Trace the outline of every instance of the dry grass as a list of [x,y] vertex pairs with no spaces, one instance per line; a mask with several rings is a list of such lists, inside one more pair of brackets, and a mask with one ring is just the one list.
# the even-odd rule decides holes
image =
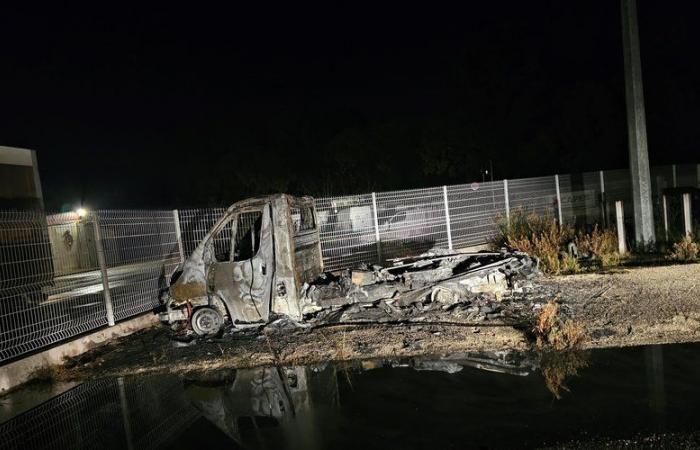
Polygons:
[[342,331],[340,342],[334,341],[335,346],[337,355],[339,359],[344,360],[350,359],[352,355],[352,350],[350,345],[347,339],[347,333]]
[[681,241],[674,243],[673,247],[667,255],[667,259],[682,262],[692,262],[697,261],[700,254],[700,245],[694,241],[691,236],[685,236]]
[[558,326],[558,331],[550,332],[550,345],[556,350],[579,349],[586,337],[585,329],[581,324],[577,323],[570,319],[567,319]]
[[556,399],[560,399],[563,391],[569,392],[569,389],[565,383],[568,378],[578,375],[578,371],[588,366],[588,354],[579,352],[552,352],[542,354],[540,358],[540,370],[548,389]]
[[620,265],[620,256],[617,250],[617,236],[614,229],[600,230],[596,224],[591,232],[576,232],[571,225],[560,225],[553,215],[549,213],[542,215],[527,213],[522,210],[513,210],[509,219],[500,216],[497,220],[499,232],[493,243],[496,247],[508,247],[522,251],[538,258],[540,262],[540,267],[543,272],[551,274],[568,274],[581,272],[582,268],[577,259],[566,251],[567,244],[573,242],[581,253],[590,255],[599,267],[608,268]]
[[[280,365],[281,363],[280,354],[278,350],[274,347],[271,339],[268,333],[264,331],[263,330],[263,335],[269,351],[274,360],[276,365]],[[223,353],[222,351],[222,355],[223,357]]]
[[581,272],[582,268],[579,263],[577,257],[567,254],[563,255],[561,259],[560,266],[561,273],[568,274],[573,274]]
[[556,326],[558,318],[559,305],[555,301],[551,301],[542,307],[537,318],[536,324],[533,330],[536,336],[546,336],[550,330]]
[[532,330],[536,340],[536,344],[539,349],[552,349],[557,351],[570,350],[579,348],[585,339],[586,335],[584,327],[570,319],[562,319],[559,313],[559,305],[554,301],[549,301],[546,305],[542,307],[536,320],[535,325]]
[[560,256],[567,243],[574,239],[574,229],[567,225],[560,226],[552,214],[540,215],[519,210],[513,210],[509,219],[501,217],[496,221],[500,232],[493,244],[498,247],[508,247],[522,251],[538,258],[540,262],[540,269],[547,273],[555,274],[575,272],[579,270],[577,262],[572,258],[567,259]]
[[618,252],[618,241],[615,229],[600,230],[596,224],[590,233],[578,233],[575,240],[579,252],[590,255],[597,261],[602,268],[608,268],[616,266],[620,264],[620,255]]
[[353,354],[351,341],[350,343],[347,337],[349,333],[343,331],[338,334],[334,333],[330,339],[325,333],[321,332],[320,335],[331,348],[333,354],[332,359],[340,361],[352,359]]

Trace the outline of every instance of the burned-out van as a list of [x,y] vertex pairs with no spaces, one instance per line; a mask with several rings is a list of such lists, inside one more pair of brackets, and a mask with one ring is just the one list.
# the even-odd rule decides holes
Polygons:
[[[353,320],[376,320],[376,315],[365,317],[366,313],[386,315],[382,320],[426,320],[409,315],[416,313],[438,312],[466,302],[475,296],[492,295],[498,298],[505,292],[516,287],[516,279],[529,279],[537,272],[536,263],[523,253],[506,251],[469,253],[436,248],[420,255],[390,259],[387,267],[375,266],[324,273],[317,217],[313,199],[280,194],[241,201],[231,206],[203,239],[188,259],[171,276],[169,288],[161,300],[164,311],[160,315],[162,321],[175,325],[188,325],[199,335],[217,334],[227,321],[237,328],[267,324],[273,317],[284,316],[296,322],[354,316]],[[423,305],[419,309],[412,306],[419,303]]]
[[194,331],[204,335],[218,331],[225,320],[241,325],[266,323],[271,314],[283,314],[295,320],[301,320],[303,306],[298,295],[303,284],[317,278],[323,271],[318,227],[312,198],[281,194],[250,199],[232,205],[204,238],[183,265],[172,276],[169,290],[163,299],[165,311],[161,313],[161,319],[168,322],[189,321]]

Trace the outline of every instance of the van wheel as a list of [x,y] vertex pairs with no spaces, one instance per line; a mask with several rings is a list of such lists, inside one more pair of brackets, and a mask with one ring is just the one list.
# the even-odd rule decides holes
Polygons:
[[207,306],[203,306],[195,310],[191,318],[192,329],[200,336],[212,336],[217,334],[221,329],[223,325],[223,316],[215,309]]

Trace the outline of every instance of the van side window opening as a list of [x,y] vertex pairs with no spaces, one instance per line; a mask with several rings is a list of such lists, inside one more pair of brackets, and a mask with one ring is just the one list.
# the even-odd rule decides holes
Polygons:
[[293,224],[295,235],[306,231],[313,230],[316,224],[315,223],[313,213],[311,207],[305,206],[290,206],[290,212]]
[[213,246],[215,258],[219,262],[226,262],[230,261],[231,243],[232,228],[233,220],[229,220],[219,231],[216,235],[213,236]]
[[257,253],[260,246],[260,241],[262,218],[262,211],[250,211],[238,214],[237,219],[237,223],[236,234],[234,244],[234,261],[244,261],[253,258]]

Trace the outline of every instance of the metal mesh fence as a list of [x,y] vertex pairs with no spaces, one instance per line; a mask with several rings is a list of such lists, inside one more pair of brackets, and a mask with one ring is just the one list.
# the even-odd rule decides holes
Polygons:
[[[614,207],[616,201],[623,201],[624,204],[631,205],[631,179],[629,170],[621,169],[623,170],[617,170],[605,171],[604,174],[605,199],[607,204],[607,210],[609,215],[614,219]],[[626,208],[625,213],[626,217],[633,212],[630,208]]]
[[508,180],[508,186],[509,204],[511,210],[519,209],[528,213],[545,214],[556,214],[557,206],[557,196],[555,178],[551,177],[544,177],[521,179]]
[[[90,232],[94,229],[93,222],[68,215],[50,216],[49,220],[40,213],[28,212],[0,212],[0,360],[6,360],[30,351],[99,327],[107,323],[104,299],[98,271],[93,270],[93,260],[89,258],[83,259],[81,245],[90,245]],[[85,238],[79,236],[79,228],[86,234]]]
[[561,175],[558,177],[559,181],[562,215],[562,220],[566,223],[573,224],[578,226],[591,225],[597,223],[603,225],[602,221],[601,192],[601,172],[589,172],[580,174],[566,175]]
[[677,182],[678,186],[690,186],[700,188],[700,164],[687,164],[685,165],[679,165],[676,167],[677,173]]
[[497,231],[496,222],[498,218],[504,216],[506,212],[504,182],[488,182],[483,184],[473,183],[469,185],[447,186],[449,216],[453,247],[457,248],[478,245],[489,241]]
[[[35,212],[0,212],[0,362],[98,328],[108,324],[111,320],[118,321],[152,309],[158,304],[158,293],[165,285],[166,279],[180,259],[173,211],[97,211],[83,217],[70,213],[46,216]],[[104,256],[104,267],[100,267],[98,248],[101,244]],[[109,300],[104,289],[104,277],[109,280]],[[108,303],[113,306],[113,318],[109,315]]]
[[379,193],[376,194],[377,221],[379,233],[381,260],[425,252],[434,247],[448,247],[445,203],[443,187]]
[[201,415],[186,399],[181,381],[173,377],[158,376],[120,379],[104,379],[84,383],[0,425],[0,449],[68,449],[122,448],[147,449],[166,448]]
[[377,262],[379,258],[374,220],[374,203],[371,194],[337,197],[331,197],[316,199],[316,205],[324,266],[329,270],[340,268],[349,265],[353,266],[362,263],[370,263]]
[[[319,218],[322,250],[325,267],[330,270],[379,261],[409,253],[415,254],[428,250],[434,246],[458,248],[488,243],[497,231],[497,221],[506,214],[518,210],[528,213],[549,214],[577,227],[608,226],[615,224],[615,202],[623,201],[625,225],[631,228],[634,211],[631,199],[631,178],[628,170],[624,169],[471,184],[432,188],[315,199]],[[670,187],[700,187],[700,165],[652,167],[652,198],[657,225],[661,223],[660,216],[663,191]]]
[[[202,208],[198,209],[187,209],[178,211],[183,249],[185,257],[189,257],[200,242],[210,230],[215,223],[222,217],[226,210],[225,208]],[[227,250],[230,251],[231,235],[231,224],[229,223],[221,233],[215,237],[215,247],[222,252]]]
[[152,309],[158,305],[158,295],[160,290],[166,287],[166,280],[180,260],[179,245],[176,234],[176,227],[173,211],[96,211],[95,216],[99,222],[102,243],[109,282],[109,288],[114,309],[115,320],[120,320]]
[[[0,362],[152,309],[158,304],[158,295],[176,264],[190,255],[216,222],[226,212],[225,207],[171,211],[95,211],[83,217],[70,213],[45,216],[41,213],[0,211]],[[319,198],[315,202],[324,264],[327,271],[381,262],[389,258],[424,252],[434,247],[462,248],[487,243],[497,231],[497,219],[519,208],[529,213],[561,215],[562,221],[576,226],[611,225],[615,223],[615,201],[623,201],[626,228],[632,226],[631,178],[628,170],[606,171],[354,195]],[[663,196],[670,188],[700,187],[700,165],[652,167],[652,197],[657,228],[663,223]],[[232,237],[230,221],[213,239],[217,255],[230,253]],[[679,199],[667,201],[667,221],[680,224],[683,211]],[[294,212],[294,221],[302,226],[300,213]],[[109,289],[105,291],[105,276]]]

